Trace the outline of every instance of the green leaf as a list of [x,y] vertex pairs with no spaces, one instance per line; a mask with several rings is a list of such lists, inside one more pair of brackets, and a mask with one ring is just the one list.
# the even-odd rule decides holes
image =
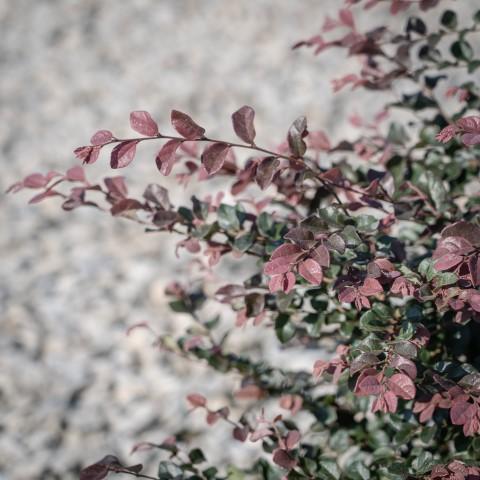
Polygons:
[[445,203],[447,199],[448,193],[441,179],[436,176],[432,171],[425,172],[427,182],[427,186],[429,195],[438,211],[441,211],[445,209]]
[[158,478],[161,480],[178,480],[183,479],[183,470],[171,461],[161,461],[159,465],[158,472]]
[[447,10],[443,12],[443,13],[440,20],[441,24],[451,30],[455,30],[457,28],[458,22],[457,15],[454,11],[450,10]]
[[318,212],[320,217],[325,221],[328,225],[337,227],[345,225],[347,219],[346,215],[340,207],[329,206],[324,208],[320,208]]
[[279,314],[275,321],[275,331],[277,337],[281,343],[285,343],[292,339],[295,335],[296,331],[295,325],[290,322],[290,316],[285,314]]
[[412,463],[412,467],[416,472],[420,474],[424,474],[430,471],[435,462],[431,453],[427,451],[422,451],[419,456],[414,459]]
[[252,232],[249,232],[241,234],[235,238],[234,243],[233,245],[235,249],[243,253],[247,251],[253,244],[255,239],[255,234]]
[[349,478],[356,480],[369,480],[370,476],[370,470],[366,467],[364,463],[360,461],[354,461],[347,467],[346,472]]
[[221,204],[218,209],[218,223],[221,228],[228,231],[232,230],[236,230],[240,229],[240,221],[238,215],[238,211],[236,207],[225,204]]
[[473,59],[474,53],[473,49],[469,43],[465,40],[458,40],[452,44],[450,49],[452,54],[455,58],[469,62]]
[[436,287],[443,287],[443,286],[455,284],[458,280],[458,278],[456,274],[452,272],[442,272],[436,274],[434,282]]
[[340,477],[340,471],[338,466],[335,460],[331,459],[322,459],[319,464],[319,468],[317,472],[317,478],[323,480],[338,480]]
[[360,232],[367,233],[372,233],[377,231],[379,223],[378,219],[371,215],[360,215],[355,217],[356,226]]
[[343,239],[348,247],[352,248],[356,247],[362,243],[362,239],[361,238],[358,234],[356,228],[352,225],[348,225],[341,231],[340,235]]
[[190,460],[192,464],[196,464],[201,463],[206,461],[206,459],[203,453],[199,448],[194,448],[196,449],[191,450],[188,455]]

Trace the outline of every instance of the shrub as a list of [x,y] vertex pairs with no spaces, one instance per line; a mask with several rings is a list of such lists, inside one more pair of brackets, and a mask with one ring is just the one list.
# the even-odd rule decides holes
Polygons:
[[[144,478],[174,479],[306,478],[366,480],[376,478],[397,480],[416,477],[459,479],[480,476],[475,461],[480,454],[480,326],[480,197],[479,193],[480,141],[479,90],[470,76],[480,65],[471,44],[479,37],[480,10],[464,26],[453,10],[442,10],[439,0],[392,0],[389,5],[392,16],[402,11],[407,20],[402,31],[382,26],[361,34],[353,15],[386,3],[379,0],[347,0],[336,18],[326,18],[321,34],[295,44],[319,52],[336,47],[361,60],[361,70],[333,81],[334,91],[348,87],[398,93],[373,120],[355,115],[350,120],[360,131],[356,139],[332,144],[324,131],[309,131],[305,117],[294,120],[283,143],[271,150],[256,144],[255,111],[246,105],[231,115],[237,142],[209,138],[204,128],[184,112],[170,112],[175,135],[161,133],[155,120],[146,111],[132,111],[129,123],[138,136],[122,140],[106,129],[93,134],[89,145],[76,148],[75,155],[85,164],[92,164],[111,146],[110,165],[113,170],[129,166],[144,141],[160,143],[155,161],[161,176],[174,175],[179,184],[221,177],[237,202],[224,204],[221,197],[193,198],[189,206],[174,207],[164,186],[149,184],[142,198],[131,198],[122,176],[106,177],[103,183],[90,183],[79,165],[65,172],[33,173],[9,190],[38,189],[30,204],[52,197],[61,197],[65,211],[88,205],[142,223],[153,232],[176,232],[184,236],[176,248],[205,255],[211,268],[225,255],[257,257],[258,271],[252,277],[220,287],[214,298],[236,311],[236,327],[254,328],[262,322],[272,328],[283,347],[320,348],[326,338],[337,348],[329,361],[318,360],[309,372],[289,371],[227,351],[223,342],[215,339],[218,320],[196,314],[207,298],[202,285],[192,289],[174,282],[167,290],[172,311],[190,314],[201,328],[185,334],[173,344],[144,324],[131,327],[149,329],[159,347],[190,360],[201,360],[219,372],[239,371],[243,379],[236,396],[251,399],[257,407],[233,419],[227,406],[214,410],[202,393],[193,393],[186,398],[192,409],[204,411],[208,425],[227,421],[237,442],[260,442],[265,454],[251,466],[230,468],[227,474],[208,464],[200,448],[187,449],[174,435],[160,444],[142,443],[135,448],[167,450],[170,458],[161,461],[157,476],[142,475],[142,465],[126,466],[111,454],[81,471],[82,480],[98,480],[115,471]],[[276,401],[277,417],[266,416],[260,406]],[[420,15],[435,6],[428,18],[439,18],[439,26],[427,25]],[[310,419],[302,427],[296,424],[300,410]],[[251,156],[243,163],[234,155],[244,149]],[[453,76],[464,80],[451,85],[448,80]]]

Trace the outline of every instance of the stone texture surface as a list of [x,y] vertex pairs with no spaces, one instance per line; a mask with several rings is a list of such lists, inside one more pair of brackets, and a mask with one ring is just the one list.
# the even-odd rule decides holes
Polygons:
[[[292,43],[318,32],[325,14],[333,12],[343,3],[339,0],[244,0],[240,1],[210,0],[0,0],[0,97],[1,190],[28,173],[53,169],[63,171],[75,163],[71,149],[85,143],[93,131],[107,127],[119,135],[128,134],[128,112],[146,108],[165,127],[172,107],[190,113],[215,136],[231,138],[229,116],[239,105],[252,104],[257,112],[258,142],[267,145],[281,141],[292,119],[305,113],[314,128],[326,128],[334,137],[346,116],[354,110],[375,112],[369,96],[332,95],[329,80],[351,71],[353,62],[337,52],[314,58],[308,51],[290,51]],[[149,320],[162,332],[176,332],[189,322],[169,315],[162,289],[170,279],[190,276],[187,262],[173,260],[174,238],[142,234],[140,226],[85,209],[65,215],[54,200],[31,208],[25,205],[28,196],[22,193],[14,197],[0,196],[0,316],[2,324],[0,348],[0,480],[74,478],[80,466],[111,453],[127,457],[132,444],[141,440],[159,441],[182,422],[192,422],[200,432],[204,421],[195,414],[188,416],[184,398],[190,391],[201,391],[220,405],[239,379],[231,375],[227,384],[200,365],[192,365],[158,353],[150,344],[150,338],[141,332],[126,338],[125,329],[136,322]],[[214,435],[197,438],[211,456],[225,460],[250,458],[257,449],[230,443],[228,429],[218,426]],[[141,147],[136,162],[123,172],[136,192],[154,177],[161,182],[152,160],[154,146]],[[281,364],[285,359],[268,330],[261,351],[248,331],[239,331],[234,349],[253,348]],[[88,170],[91,179],[110,174],[105,156]],[[315,355],[299,356],[296,367],[309,367]],[[133,461],[153,462],[150,454],[137,455]],[[177,201],[198,188],[194,184],[187,193],[176,190]]]

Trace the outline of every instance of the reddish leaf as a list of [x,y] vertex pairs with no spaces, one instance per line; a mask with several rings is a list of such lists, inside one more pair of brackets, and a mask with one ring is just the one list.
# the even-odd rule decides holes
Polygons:
[[283,238],[290,240],[296,244],[305,251],[313,247],[315,243],[315,238],[313,232],[305,228],[301,227],[295,227],[288,232]]
[[401,398],[409,400],[414,398],[416,393],[416,389],[414,384],[410,377],[402,373],[397,373],[388,379],[388,384],[391,391]]
[[158,169],[163,175],[168,176],[171,172],[172,168],[176,161],[176,152],[179,147],[182,143],[182,141],[173,139],[165,143],[162,147],[158,153],[156,157],[156,164]]
[[294,458],[290,456],[286,450],[281,449],[277,449],[274,451],[273,458],[273,462],[278,465],[285,469],[290,470],[294,468],[296,466],[297,462]]
[[480,228],[475,224],[468,222],[462,220],[446,227],[442,230],[441,235],[443,239],[450,237],[460,237],[466,240],[472,244],[472,245],[476,245],[480,244]]
[[370,395],[376,395],[380,394],[381,390],[381,386],[376,376],[374,375],[368,375],[361,379],[357,386],[356,391],[357,395],[365,396]]
[[310,254],[311,258],[315,260],[320,266],[327,268],[330,266],[330,255],[328,250],[326,246],[322,244],[322,245],[317,246]]
[[469,419],[469,414],[470,410],[468,409],[473,405],[466,401],[456,401],[452,406],[450,410],[450,416],[451,420],[454,425],[462,425],[466,423]]
[[264,265],[264,270],[263,270],[266,275],[279,275],[288,272],[291,268],[291,262],[289,257],[280,257],[273,260],[271,260]]
[[126,197],[128,193],[127,187],[125,183],[124,177],[118,176],[116,177],[108,177],[104,179],[105,186],[106,186],[110,196],[114,199],[117,199]]
[[191,117],[186,114],[176,110],[172,110],[171,115],[171,121],[173,126],[178,133],[182,136],[187,139],[192,140],[198,139],[204,137],[205,129],[196,124]]
[[273,157],[266,157],[259,163],[257,167],[255,180],[262,190],[266,189],[271,183],[280,164],[279,158]]
[[31,204],[35,204],[40,202],[46,198],[60,195],[59,193],[53,190],[47,190],[45,191],[40,193],[31,198],[28,203]]
[[101,130],[99,131],[98,131],[92,136],[90,140],[91,144],[95,146],[102,145],[109,142],[113,139],[113,133],[108,130]]
[[159,132],[157,123],[153,119],[149,113],[145,111],[135,111],[130,113],[130,124],[132,129],[141,134],[147,136],[156,136]]
[[195,393],[191,394],[190,393],[187,397],[188,402],[195,408],[200,407],[205,407],[207,403],[207,402],[206,398],[202,395]]
[[397,409],[398,403],[398,399],[396,395],[391,391],[387,391],[384,395],[384,397],[385,403],[387,407],[387,411],[391,413],[395,413]]
[[363,285],[359,288],[359,292],[363,295],[368,296],[374,295],[382,292],[384,290],[383,289],[380,283],[376,279],[372,278],[366,278]]
[[232,114],[232,118],[233,126],[234,130],[238,137],[242,139],[245,143],[253,144],[256,134],[254,126],[254,121],[255,113],[253,109],[249,106],[244,106]]
[[137,200],[125,198],[121,200],[113,205],[110,211],[113,216],[117,216],[127,211],[142,209],[145,207]]
[[202,163],[209,175],[213,175],[221,169],[227,157],[228,153],[230,149],[230,146],[224,143],[218,142],[210,145],[206,148],[202,154],[201,159]]
[[48,180],[43,174],[37,173],[33,173],[24,178],[23,183],[23,187],[35,189],[44,187],[48,184]]
[[462,262],[463,258],[462,256],[450,253],[443,256],[436,261],[434,265],[435,269],[439,271],[444,271],[454,267],[458,265],[458,264]]
[[241,442],[245,442],[248,436],[249,432],[250,431],[248,426],[246,425],[242,427],[235,427],[232,432],[233,438]]
[[400,355],[394,355],[390,362],[390,366],[402,371],[407,374],[410,378],[415,379],[417,375],[417,370],[416,366],[413,361],[404,357]]
[[98,158],[100,150],[100,146],[83,146],[85,147],[80,147],[74,150],[74,153],[76,157],[83,161],[84,164],[91,164],[95,163]]
[[293,449],[300,440],[301,436],[299,431],[297,430],[292,430],[290,431],[289,431],[285,439],[285,446],[287,450],[289,450]]
[[126,141],[119,144],[112,150],[111,157],[110,165],[112,169],[124,168],[130,164],[133,160],[135,156],[136,150],[136,146],[139,141],[137,140],[132,140],[130,141]]
[[290,128],[288,132],[287,138],[289,147],[291,152],[293,156],[298,157],[302,157],[305,153],[307,148],[305,143],[303,139],[308,133],[307,128],[307,122],[305,117],[301,116],[294,121]]
[[319,285],[322,281],[323,277],[322,267],[314,260],[310,258],[308,258],[301,262],[298,267],[298,273],[306,280],[310,283],[315,285]]
[[75,166],[69,169],[68,169],[65,175],[65,178],[70,181],[78,181],[85,182],[86,178],[85,179],[85,174],[83,168],[80,166]]
[[298,256],[302,254],[302,250],[299,246],[294,244],[284,243],[278,247],[272,252],[271,256],[271,260],[282,257],[287,257],[291,262],[295,261]]
[[99,464],[95,464],[87,467],[82,470],[81,471],[79,476],[80,480],[101,480],[107,477],[110,469],[108,465]]

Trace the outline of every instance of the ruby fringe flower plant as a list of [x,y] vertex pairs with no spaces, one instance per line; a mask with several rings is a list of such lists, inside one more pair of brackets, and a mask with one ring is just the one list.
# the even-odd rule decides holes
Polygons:
[[[225,284],[209,299],[202,284],[171,284],[166,291],[173,312],[187,313],[201,328],[173,340],[156,333],[152,324],[133,325],[129,331],[144,327],[154,337],[156,347],[188,360],[202,361],[220,372],[237,371],[243,379],[231,398],[251,401],[243,415],[233,415],[229,405],[213,409],[199,387],[185,399],[195,415],[204,414],[209,428],[226,421],[232,428],[232,441],[258,443],[259,457],[246,466],[210,466],[201,449],[184,443],[176,432],[159,443],[139,442],[134,451],[157,449],[164,451],[156,475],[143,474],[142,465],[126,466],[112,454],[81,471],[81,480],[100,480],[112,472],[152,479],[282,478],[297,479],[354,480],[424,478],[459,479],[480,477],[480,436],[480,141],[479,88],[473,77],[479,68],[480,10],[463,25],[452,8],[459,3],[436,0],[346,0],[335,18],[327,17],[320,33],[292,47],[314,50],[315,55],[336,48],[359,60],[359,68],[332,83],[334,92],[348,87],[386,93],[384,109],[377,115],[350,117],[358,137],[333,143],[323,130],[310,129],[304,116],[295,120],[277,148],[256,144],[255,109],[241,106],[230,118],[237,141],[215,139],[188,114],[175,110],[170,113],[170,131],[144,110],[130,113],[131,138],[119,138],[109,130],[96,131],[88,145],[77,148],[74,155],[87,167],[109,153],[112,170],[130,167],[146,141],[157,143],[158,182],[147,186],[142,198],[132,198],[122,176],[107,177],[99,183],[89,181],[80,165],[65,172],[34,173],[9,188],[13,192],[31,188],[37,191],[30,204],[59,196],[64,211],[87,206],[142,223],[149,232],[174,232],[181,235],[176,254],[185,249],[209,272],[224,256],[254,256],[258,269],[254,275]],[[329,360],[319,359],[309,371],[289,371],[229,350],[215,332],[219,321],[200,310],[207,300],[228,304],[236,315],[230,329],[272,327],[282,348],[295,347],[325,352],[335,346]],[[220,178],[235,200],[226,202],[222,194],[192,198],[188,205],[173,206],[161,177],[171,175],[181,184]],[[360,32],[357,19],[371,8],[390,8],[393,24]],[[267,404],[275,408],[277,415],[270,418],[262,408]],[[399,109],[404,112],[401,123],[395,119]],[[429,23],[420,17],[428,10]]]

